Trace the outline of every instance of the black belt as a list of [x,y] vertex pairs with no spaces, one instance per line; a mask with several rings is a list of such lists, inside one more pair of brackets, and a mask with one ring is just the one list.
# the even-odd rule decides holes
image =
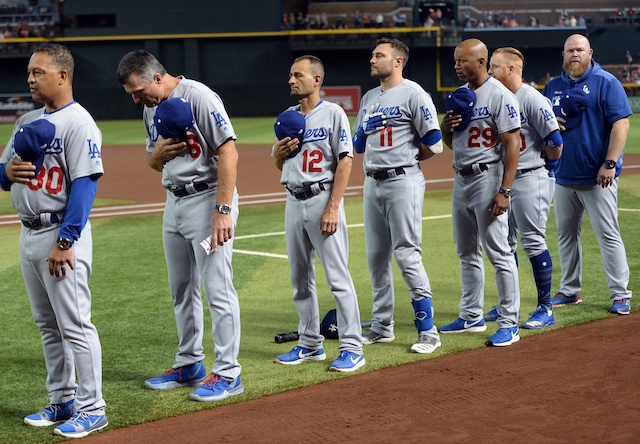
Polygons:
[[203,191],[209,189],[209,185],[203,181],[198,183],[194,183],[181,188],[169,188],[169,192],[170,191],[177,197],[183,197]]
[[539,169],[542,168],[543,165],[540,165],[540,166],[532,168],[525,169],[521,169],[517,170],[517,173],[521,175],[521,174],[525,174]]
[[481,164],[476,164],[477,168],[473,166],[463,168],[459,168],[454,165],[453,164],[453,168],[456,173],[464,177],[480,173],[485,171],[489,169],[489,164],[483,163]]
[[21,221],[24,226],[31,229],[38,229],[51,226],[60,222],[60,220],[56,214],[50,213],[44,213],[37,216],[25,218],[21,218]]
[[320,182],[319,183],[315,183],[307,187],[298,189],[291,189],[287,187],[287,189],[290,193],[292,195],[298,200],[305,200],[314,196],[321,192],[326,190],[324,183]]
[[404,168],[401,167],[393,169],[374,171],[366,173],[367,176],[372,178],[376,180],[385,180],[391,178],[397,177],[399,175],[406,174]]

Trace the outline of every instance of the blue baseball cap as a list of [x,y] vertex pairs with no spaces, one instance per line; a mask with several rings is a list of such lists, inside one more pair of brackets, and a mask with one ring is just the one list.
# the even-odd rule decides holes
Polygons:
[[158,105],[153,119],[157,131],[164,139],[175,138],[185,141],[187,130],[195,125],[195,119],[190,105],[184,98],[173,98],[163,101]]
[[327,339],[338,339],[338,335],[337,314],[336,309],[330,309],[327,313],[323,319],[320,326],[320,331],[323,336]]
[[302,143],[306,126],[306,121],[304,115],[297,110],[293,109],[288,109],[279,115],[274,126],[275,136],[280,140],[286,137],[297,138]]
[[583,89],[577,88],[565,91],[560,98],[558,107],[554,107],[554,112],[557,116],[565,119],[565,128],[570,129],[578,125],[581,120],[582,112],[590,105],[591,99],[590,95],[586,93]]
[[22,160],[30,162],[36,166],[35,174],[38,174],[43,164],[45,152],[51,145],[55,137],[56,126],[46,119],[39,119],[23,126],[17,131],[14,137],[13,146],[16,153]]
[[292,158],[300,152],[306,127],[306,123],[305,116],[297,110],[293,109],[288,109],[279,115],[274,125],[275,134],[278,140],[282,140],[286,137],[297,138],[300,143],[297,149],[287,156],[287,158]]
[[448,94],[445,100],[445,107],[447,111],[453,111],[453,115],[458,115],[462,116],[462,120],[460,124],[454,128],[454,131],[462,131],[466,129],[471,120],[472,114],[476,101],[476,96],[474,91],[468,88],[462,87]]

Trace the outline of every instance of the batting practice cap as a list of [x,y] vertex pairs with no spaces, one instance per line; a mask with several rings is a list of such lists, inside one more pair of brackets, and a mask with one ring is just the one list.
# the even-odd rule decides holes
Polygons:
[[30,162],[36,166],[35,174],[38,174],[43,164],[45,152],[50,146],[55,137],[56,126],[46,119],[39,119],[21,127],[15,135],[13,144],[15,152],[22,160]]
[[590,104],[591,98],[583,89],[576,88],[564,92],[560,98],[559,105],[558,107],[554,107],[554,112],[556,116],[564,118],[566,122],[564,125],[566,129],[570,129],[576,126],[580,122],[582,113]]
[[154,115],[154,121],[158,134],[166,139],[173,138],[178,138],[184,142],[186,139],[186,133],[188,129],[194,126],[195,121],[190,104],[184,98],[172,98],[164,101],[159,104]]
[[447,111],[452,110],[454,115],[462,115],[462,120],[460,124],[454,128],[454,131],[462,131],[466,129],[471,120],[473,110],[476,100],[476,96],[474,91],[468,88],[460,88],[448,94],[445,100],[445,107]]
[[338,333],[337,318],[336,309],[330,309],[327,313],[321,323],[320,328],[320,333],[327,339],[338,339]]

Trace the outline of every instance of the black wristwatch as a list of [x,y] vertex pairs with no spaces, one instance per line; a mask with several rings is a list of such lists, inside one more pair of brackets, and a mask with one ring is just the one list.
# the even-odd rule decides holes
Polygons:
[[60,236],[57,240],[57,244],[60,250],[68,250],[72,247],[73,243],[73,241],[69,239],[61,237]]
[[503,195],[504,197],[509,198],[511,195],[511,189],[507,189],[501,188],[499,189],[499,193]]
[[230,214],[231,212],[231,206],[226,204],[215,205],[215,209],[222,214]]
[[606,160],[605,159],[604,164],[608,169],[612,169],[616,167],[616,163],[618,163],[614,160]]

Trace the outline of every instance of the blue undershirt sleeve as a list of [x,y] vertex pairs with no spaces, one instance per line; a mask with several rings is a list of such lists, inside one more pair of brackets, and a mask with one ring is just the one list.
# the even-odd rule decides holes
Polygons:
[[69,198],[63,222],[60,230],[59,237],[70,239],[75,242],[80,236],[82,230],[86,224],[97,192],[97,178],[93,179],[89,176],[85,176],[77,179],[72,182],[69,193]]
[[442,138],[441,130],[437,129],[429,132],[420,139],[423,144],[427,146],[431,146],[435,144],[441,140]]
[[11,182],[8,177],[6,173],[6,164],[0,164],[0,186],[3,190],[8,191],[10,191],[11,186]]

